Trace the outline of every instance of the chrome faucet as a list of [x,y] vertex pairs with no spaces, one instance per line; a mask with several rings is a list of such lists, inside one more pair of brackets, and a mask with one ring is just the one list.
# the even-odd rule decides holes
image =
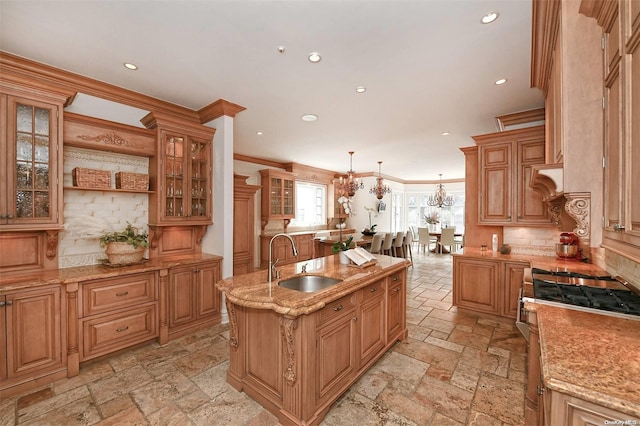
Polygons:
[[279,260],[278,258],[274,263],[272,257],[272,249],[273,241],[277,238],[281,236],[288,238],[291,242],[292,246],[292,250],[293,256],[298,256],[298,252],[294,241],[292,237],[285,233],[281,233],[274,235],[271,239],[269,243],[269,248],[268,255],[269,259],[268,278],[268,282],[271,283],[275,274],[275,266]]

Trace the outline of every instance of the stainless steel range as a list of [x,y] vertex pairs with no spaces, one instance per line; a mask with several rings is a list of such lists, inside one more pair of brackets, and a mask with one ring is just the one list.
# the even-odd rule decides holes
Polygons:
[[522,319],[524,315],[524,302],[530,302],[560,306],[566,308],[640,320],[640,292],[624,280],[619,277],[589,275],[575,272],[560,271],[556,272],[533,268],[525,271],[525,277],[523,285],[520,291],[520,305],[516,325],[528,341],[529,335],[528,325]]

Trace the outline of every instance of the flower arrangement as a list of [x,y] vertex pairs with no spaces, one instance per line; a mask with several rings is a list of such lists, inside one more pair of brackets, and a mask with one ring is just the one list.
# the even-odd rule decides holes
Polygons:
[[123,242],[131,245],[135,248],[141,247],[145,248],[149,246],[148,239],[148,233],[139,233],[137,229],[132,226],[130,222],[123,231],[108,232],[101,235],[99,239],[101,247],[104,247],[113,242]]
[[362,233],[366,235],[372,235],[376,233],[375,229],[377,225],[378,224],[372,224],[371,214],[375,212],[375,209],[368,207],[364,206],[365,210],[367,210],[369,218],[369,227],[364,229]]
[[424,216],[424,218],[426,223],[432,225],[434,225],[440,223],[439,216],[437,212],[432,212]]

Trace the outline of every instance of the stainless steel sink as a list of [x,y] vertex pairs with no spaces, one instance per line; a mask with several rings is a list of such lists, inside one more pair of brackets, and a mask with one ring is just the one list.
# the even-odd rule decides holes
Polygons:
[[342,281],[343,280],[317,275],[302,275],[282,280],[278,284],[279,286],[302,292],[315,292],[332,286]]

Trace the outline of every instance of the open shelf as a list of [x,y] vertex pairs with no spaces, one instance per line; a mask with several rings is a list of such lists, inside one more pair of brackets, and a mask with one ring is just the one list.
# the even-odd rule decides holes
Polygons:
[[93,191],[110,192],[133,193],[143,193],[150,194],[155,193],[155,191],[149,190],[131,190],[127,189],[105,188],[90,188],[70,186],[64,186],[64,190],[82,190]]

